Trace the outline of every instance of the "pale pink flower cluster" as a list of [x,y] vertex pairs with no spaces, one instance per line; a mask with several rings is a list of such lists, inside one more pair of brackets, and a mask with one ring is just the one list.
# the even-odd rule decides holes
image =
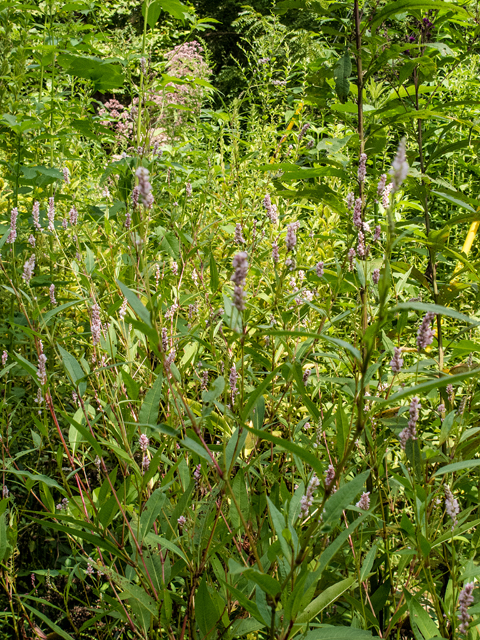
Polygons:
[[10,244],[14,243],[17,237],[17,226],[18,208],[14,207],[11,212],[10,232],[7,238],[6,242]]
[[303,518],[307,517],[312,506],[314,501],[314,494],[316,490],[320,484],[318,477],[314,474],[311,479],[309,483],[307,488],[306,493],[301,499],[301,511]]

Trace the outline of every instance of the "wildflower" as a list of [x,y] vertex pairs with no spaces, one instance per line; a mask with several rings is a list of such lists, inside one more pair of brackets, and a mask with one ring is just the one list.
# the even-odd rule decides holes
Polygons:
[[149,445],[149,439],[145,434],[141,434],[139,437],[139,444],[141,451],[145,453],[146,452]]
[[458,629],[460,634],[466,634],[468,630],[468,625],[470,621],[472,616],[468,612],[468,608],[474,601],[473,595],[472,593],[475,586],[473,582],[471,583],[467,583],[460,593],[458,602],[459,608],[459,613],[458,617],[460,624]]
[[138,205],[140,194],[140,190],[139,186],[135,186],[132,190],[131,199],[132,197],[132,206],[134,210]]
[[385,189],[386,184],[387,176],[386,174],[382,174],[380,177],[377,188],[377,192],[378,196],[382,195]]
[[128,302],[126,298],[124,298],[124,299],[121,306],[119,310],[119,316],[122,321],[125,318],[127,309]]
[[193,476],[194,474],[195,483],[198,484],[200,480],[201,476],[201,464],[199,464],[196,466]]
[[380,277],[380,271],[377,267],[377,269],[374,269],[372,273],[372,281],[374,285],[377,285],[379,281]]
[[279,261],[279,249],[278,245],[276,241],[275,240],[272,244],[272,259],[275,264],[277,264]]
[[375,227],[374,234],[372,240],[374,243],[378,241],[381,235],[381,229],[380,225],[378,225]]
[[453,403],[454,397],[454,389],[452,384],[448,384],[446,388],[446,393],[447,391],[449,401],[452,403]]
[[467,398],[465,395],[461,400],[460,404],[457,411],[456,415],[461,416],[462,416],[465,410]]
[[320,484],[320,481],[314,473],[309,483],[307,488],[306,493],[301,499],[301,512],[303,517],[307,517],[314,500],[313,495],[316,490]]
[[443,421],[446,410],[446,408],[444,404],[442,403],[440,404],[439,404],[437,408],[437,412],[440,416],[442,421]]
[[409,171],[409,166],[406,160],[406,141],[403,137],[399,144],[396,156],[392,164],[392,167],[389,173],[392,177],[392,190],[394,194],[397,191],[407,176]]
[[326,488],[329,488],[332,484],[335,477],[335,470],[334,465],[330,464],[327,469],[325,475],[325,484]]
[[278,213],[276,205],[272,204],[271,199],[268,193],[264,196],[263,205],[266,210],[267,216],[270,220],[272,224],[276,224],[278,220]]
[[288,224],[286,238],[287,251],[292,251],[294,248],[297,242],[296,233],[297,225],[294,223]]
[[403,429],[399,436],[400,446],[401,444],[402,449],[405,449],[407,441],[410,439],[416,440],[416,424],[419,418],[419,410],[421,406],[418,396],[414,396],[411,401],[409,409],[409,413],[410,419],[409,419],[407,427]]
[[16,228],[18,213],[18,208],[13,208],[11,212],[11,217],[10,232],[7,238],[6,242],[10,244],[14,243],[17,237],[17,228]]
[[245,311],[245,303],[246,293],[241,286],[236,285],[234,288],[233,297],[233,303],[239,312]]
[[350,248],[348,252],[349,267],[349,271],[352,271],[353,269],[353,262],[356,255],[355,249],[354,248]]
[[48,229],[51,233],[55,231],[54,225],[55,211],[55,204],[54,197],[50,197],[49,199],[49,203],[47,215],[48,219]]
[[185,516],[181,515],[177,520],[178,525],[181,527],[185,526],[186,522],[186,520]]
[[172,264],[172,272],[174,276],[177,276],[178,274],[178,265],[176,261],[173,261]]
[[303,382],[305,386],[308,382],[309,376],[310,378],[311,370],[307,368],[303,374]]
[[3,485],[2,490],[2,497],[4,498],[8,498],[9,494],[9,490],[7,486],[5,485]]
[[3,368],[5,366],[8,359],[8,354],[6,350],[4,350],[2,354],[2,364]]
[[360,156],[359,164],[358,169],[358,179],[360,183],[364,181],[365,180],[366,172],[366,167],[367,155],[363,152]]
[[394,350],[394,354],[391,361],[390,360],[390,365],[393,373],[396,374],[400,373],[401,370],[403,366],[404,362],[403,358],[401,356],[402,352],[402,348],[395,347]]
[[165,353],[168,349],[168,335],[167,330],[164,326],[162,329],[162,348]]
[[238,392],[237,385],[238,374],[236,368],[235,363],[233,363],[230,371],[229,378],[229,382],[230,390],[232,397],[232,401],[234,401],[235,397],[235,396]]
[[315,268],[316,268],[316,274],[319,278],[323,277],[324,273],[324,264],[321,260],[320,262],[318,262]]
[[455,499],[449,486],[445,485],[444,489],[445,495],[445,509],[447,513],[450,517],[452,521],[452,531],[458,523],[457,518],[460,511],[459,503],[457,499]]
[[192,186],[190,182],[187,182],[185,186],[185,189],[186,195],[189,199],[192,195]]
[[124,224],[126,229],[129,230],[131,226],[131,214],[128,212],[127,211]]
[[42,230],[39,220],[40,205],[38,201],[34,201],[32,212],[33,222],[35,228],[40,231]]
[[208,371],[206,370],[204,370],[202,374],[201,387],[201,388],[205,390],[208,389],[209,375]]
[[136,171],[136,175],[138,179],[138,190],[139,196],[143,205],[147,208],[151,208],[154,201],[153,196],[151,192],[152,187],[149,180],[149,171],[144,167],[140,166]]
[[146,58],[142,56],[140,59],[140,63],[142,75],[146,73]]
[[368,511],[370,507],[370,492],[363,492],[360,499],[356,504],[357,507],[364,511]]
[[78,221],[78,213],[74,205],[72,207],[69,212],[69,217],[70,223],[72,226],[76,226]]
[[47,381],[46,364],[47,359],[43,352],[41,353],[38,358],[37,376],[39,380],[42,385],[46,385]]
[[393,183],[389,183],[386,187],[383,193],[382,200],[382,204],[385,210],[389,207],[390,201],[390,194],[393,188]]
[[91,563],[93,562],[90,557],[87,564],[86,574],[90,576],[94,574],[94,569]]
[[358,238],[357,253],[360,258],[364,258],[366,255],[365,241],[364,235],[362,231],[358,231]]
[[418,351],[424,349],[433,342],[434,335],[431,326],[431,324],[436,314],[432,312],[427,312],[423,319],[421,324],[417,332],[417,343]]
[[301,130],[298,135],[297,140],[299,142],[302,140],[310,126],[310,125],[311,124],[308,123],[304,124]]
[[49,295],[51,303],[51,304],[55,306],[57,303],[55,296],[55,285],[52,283],[49,288]]
[[143,455],[142,462],[142,471],[143,475],[146,471],[148,471],[150,463],[150,460],[147,454],[146,453]]
[[91,323],[92,342],[94,346],[100,343],[101,332],[100,309],[99,305],[96,303],[92,306],[91,313],[91,320],[90,325]]
[[361,198],[357,198],[355,202],[354,210],[353,215],[353,224],[358,228],[362,228],[362,220],[361,216],[362,210],[362,200]]
[[70,183],[70,173],[68,168],[64,166],[63,171],[63,178],[65,183],[68,184]]
[[[43,404],[44,400],[41,388],[38,388],[36,396],[34,399],[34,402],[39,405],[39,407]],[[41,413],[41,411],[38,412]]]
[[35,248],[36,244],[36,240],[32,233],[29,237],[28,240],[29,244],[33,247],[31,248]]
[[353,192],[349,192],[346,199],[347,208],[350,210],[353,208],[355,200],[355,197]]
[[243,286],[245,283],[248,270],[248,256],[246,252],[239,252],[233,257],[232,265],[235,270],[230,280],[239,286]]
[[28,285],[33,275],[33,273],[35,266],[35,254],[32,254],[32,255],[25,263],[22,277],[26,283]]
[[242,233],[242,225],[239,223],[237,223],[235,228],[235,232],[234,241],[237,244],[241,244],[245,243],[245,240]]

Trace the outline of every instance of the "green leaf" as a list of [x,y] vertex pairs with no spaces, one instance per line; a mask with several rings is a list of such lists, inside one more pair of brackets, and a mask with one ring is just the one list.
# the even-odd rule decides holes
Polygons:
[[352,503],[354,499],[360,492],[364,486],[366,481],[370,474],[370,470],[368,470],[354,477],[354,479],[340,487],[326,502],[323,518],[324,525],[335,522],[340,516],[343,510]]
[[426,313],[430,311],[436,314],[450,317],[469,324],[479,324],[478,320],[471,319],[470,317],[465,315],[450,308],[439,305],[416,302],[400,303],[388,311],[392,314],[405,310],[413,310],[422,311]]
[[310,466],[316,473],[318,477],[322,477],[324,470],[322,463],[311,452],[296,444],[286,440],[277,437],[264,430],[258,430],[246,425],[243,427],[260,438],[272,442],[296,455]]
[[23,602],[22,604],[28,609],[37,617],[40,619],[54,631],[56,635],[66,640],[75,640],[72,636],[52,621],[44,614],[38,610],[26,603],[22,597]]
[[447,385],[462,382],[469,378],[480,374],[480,369],[474,369],[474,370],[466,373],[458,374],[451,376],[446,376],[430,381],[422,383],[413,387],[407,388],[391,396],[387,399],[383,399],[372,396],[369,400],[373,401],[383,406],[384,405],[393,404],[404,398],[414,395],[422,395],[433,389],[446,387]]
[[264,592],[269,594],[274,597],[281,591],[281,586],[279,582],[268,574],[262,573],[254,569],[250,569],[243,572],[243,575],[257,584]]
[[144,424],[153,425],[157,424],[159,409],[159,405],[161,398],[163,379],[163,375],[160,373],[155,380],[151,388],[147,391],[139,413],[139,423]]
[[188,564],[188,560],[183,551],[175,544],[165,538],[159,536],[153,533],[148,533],[145,538],[145,542],[149,545],[160,545],[160,547],[165,548],[179,556],[183,560]]
[[242,421],[246,421],[248,418],[251,411],[255,405],[259,397],[266,391],[275,375],[277,374],[279,368],[277,367],[274,371],[270,373],[260,385],[248,396],[247,403],[242,413]]
[[162,227],[157,227],[155,234],[161,239],[159,241],[161,250],[165,251],[168,255],[174,259],[178,259],[180,252],[180,248],[179,241],[176,235],[172,231],[168,231]]
[[[116,556],[121,556],[121,552],[111,543],[100,536],[89,533],[72,527],[68,527],[49,520],[43,520],[32,518],[32,520],[45,527],[66,533],[71,536],[80,538],[111,553]],[[91,529],[91,525],[84,525],[87,526]]]
[[142,14],[144,18],[146,14],[146,7],[148,2],[147,24],[153,29],[158,21],[161,11],[165,11],[177,19],[183,22],[185,19],[185,13],[189,13],[189,9],[178,0],[153,0],[153,2],[149,2],[149,0],[145,0],[142,7]]
[[145,505],[142,513],[140,517],[140,540],[142,540],[149,532],[155,521],[162,511],[166,498],[164,491],[160,488],[157,488],[151,495]]
[[218,289],[219,283],[219,276],[217,267],[216,262],[213,251],[212,251],[210,255],[210,287],[212,294],[215,294]]
[[59,351],[66,370],[73,384],[81,396],[85,394],[87,387],[87,382],[82,378],[85,378],[85,374],[81,366],[73,355],[72,355],[57,343],[57,347]]
[[395,15],[417,11],[427,12],[430,8],[433,11],[440,11],[440,10],[458,13],[466,17],[468,16],[468,12],[457,4],[446,2],[431,0],[397,0],[394,2],[390,2],[381,10],[375,13],[373,18],[369,25],[369,27],[372,32],[389,18]]
[[283,532],[286,527],[285,518],[281,513],[275,506],[267,495],[267,500],[270,514],[274,530],[280,543],[281,548],[284,556],[290,562],[291,554],[291,550],[284,536],[283,537]]
[[7,552],[8,544],[7,531],[6,514],[2,513],[0,517],[0,563],[2,562]]
[[196,604],[195,609],[195,617],[203,638],[207,638],[217,627],[221,614],[215,605],[216,603],[210,596],[206,582],[205,576],[204,575],[198,589],[195,600]]
[[361,568],[360,577],[360,582],[364,582],[368,576],[372,568],[376,555],[378,548],[376,544],[373,544],[371,548],[365,558]]
[[117,280],[117,283],[128,302],[133,310],[142,321],[150,328],[152,328],[150,317],[150,313],[145,307],[137,295],[124,284],[121,281]]
[[320,557],[317,571],[320,575],[343,545],[348,539],[359,525],[370,515],[367,511],[357,518],[335,538],[335,539],[323,552]]
[[447,473],[454,473],[458,471],[475,467],[480,466],[480,459],[473,459],[471,460],[466,460],[458,462],[443,466],[435,472],[434,477],[444,475]]
[[338,97],[341,102],[344,102],[348,96],[350,89],[350,84],[349,80],[352,70],[352,65],[348,49],[346,49],[342,57],[338,59],[333,71],[334,75],[336,92]]
[[372,637],[372,632],[352,627],[334,626],[326,626],[310,631],[302,640],[367,640]]
[[82,298],[84,299],[72,301],[61,305],[50,310],[48,312],[41,316],[41,321],[42,325],[46,325],[52,317],[60,313],[66,309],[71,307],[77,305],[86,300],[86,298]]
[[33,481],[34,483],[39,482],[43,482],[48,486],[53,487],[63,492],[63,489],[56,481],[49,477],[42,474],[34,474],[28,471],[24,470],[18,470],[9,468],[11,469],[5,469],[5,473],[10,473],[21,477],[25,477]]
[[295,623],[298,624],[304,624],[309,622],[324,609],[329,606],[334,602],[347,590],[353,587],[356,582],[354,575],[337,583],[326,589],[307,606],[301,614],[296,618]]

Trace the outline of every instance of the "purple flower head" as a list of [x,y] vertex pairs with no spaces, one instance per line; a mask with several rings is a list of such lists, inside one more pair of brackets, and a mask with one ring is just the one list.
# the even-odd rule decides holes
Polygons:
[[38,357],[37,378],[38,376],[39,381],[42,385],[46,385],[47,381],[46,363],[47,359],[43,352]]
[[287,228],[286,240],[287,252],[292,251],[296,245],[297,241],[296,232],[297,227],[296,223],[290,223]]
[[401,357],[402,353],[402,349],[395,346],[394,350],[394,354],[390,363],[391,368],[393,373],[396,374],[400,373],[403,366],[404,362],[403,358]]
[[372,273],[372,280],[373,284],[377,285],[379,281],[380,277],[380,270],[378,269],[374,269]]
[[353,264],[356,254],[356,252],[354,248],[350,248],[348,252],[349,267],[349,271],[353,271]]
[[244,244],[245,242],[242,231],[243,231],[241,223],[237,223],[235,229],[234,242],[237,244]]
[[316,274],[319,278],[323,277],[324,273],[324,264],[321,260],[320,262],[318,262],[315,268],[316,270]]
[[380,225],[378,225],[375,227],[374,234],[372,240],[372,242],[376,243],[379,239],[381,235],[381,229]]
[[363,152],[360,156],[359,164],[358,169],[358,179],[360,183],[364,181],[365,179],[366,173],[366,169],[367,155]]
[[[143,205],[147,208],[151,208],[154,201],[153,196],[151,192],[152,187],[150,183],[149,176],[149,171],[145,167],[141,166],[136,170],[136,174],[138,181],[138,191],[139,197]],[[133,192],[132,195],[133,198]]]
[[460,592],[458,601],[459,609],[458,617],[460,624],[458,629],[460,633],[465,635],[468,630],[468,625],[470,621],[472,616],[468,612],[468,607],[472,605],[474,601],[473,592],[475,585],[472,581],[472,583],[467,583],[464,588]]
[[370,492],[363,492],[360,499],[356,504],[357,507],[364,511],[368,511],[370,507]]
[[22,277],[26,283],[28,285],[33,275],[33,272],[35,268],[35,256],[33,253],[32,255],[25,263]]
[[364,235],[362,231],[358,231],[358,238],[357,253],[360,258],[364,258],[366,256],[365,239]]
[[433,342],[434,334],[432,329],[431,324],[436,314],[433,312],[427,312],[423,319],[421,324],[417,332],[417,343],[418,351],[424,349]]
[[146,452],[149,445],[149,439],[145,434],[141,434],[139,437],[139,444],[141,451],[145,453]]
[[325,485],[328,489],[331,486],[333,481],[335,477],[335,470],[334,465],[330,464],[327,469],[325,475]]
[[34,201],[32,212],[33,222],[35,228],[41,232],[42,228],[39,221],[40,205],[39,201]]
[[457,499],[455,499],[451,490],[449,486],[445,485],[444,489],[445,495],[445,509],[447,513],[450,517],[452,521],[452,531],[458,523],[457,518],[460,511],[460,507]]
[[400,445],[404,450],[409,439],[416,440],[416,423],[418,422],[419,414],[419,410],[421,407],[419,399],[416,395],[412,400],[409,409],[409,413],[410,419],[409,419],[407,427],[403,429],[399,436]]
[[406,141],[403,137],[399,144],[396,156],[392,164],[392,168],[389,172],[392,178],[392,189],[394,193],[398,190],[408,174],[409,170],[409,166],[406,157]]
[[302,517],[307,517],[314,500],[313,495],[316,490],[320,484],[318,477],[314,474],[311,479],[308,485],[305,495],[301,499],[301,511]]
[[357,198],[355,202],[354,210],[353,215],[353,224],[358,228],[362,228],[362,200],[361,198]]
[[382,174],[379,179],[379,181],[377,187],[377,193],[380,197],[382,195],[386,185],[387,176],[386,174]]
[[353,192],[349,192],[346,199],[347,208],[350,210],[353,208],[355,200],[355,197]]
[[238,374],[236,368],[235,363],[233,363],[230,371],[229,378],[229,382],[230,390],[232,397],[232,401],[234,401],[235,397],[235,396],[238,392],[237,385]]
[[69,217],[70,223],[72,226],[76,226],[78,222],[78,213],[74,205],[72,207],[69,212]]
[[305,135],[307,130],[309,129],[310,125],[311,124],[308,123],[304,124],[300,132],[299,132],[297,141],[300,142],[303,138]]
[[54,197],[50,197],[49,199],[49,203],[47,215],[48,221],[48,229],[51,233],[55,231],[54,225],[55,213],[55,204]]
[[279,261],[279,249],[278,244],[275,240],[272,244],[272,259],[275,264],[277,264]]
[[57,303],[55,296],[55,286],[53,283],[50,285],[49,292],[50,300],[52,305],[55,306]]
[[248,270],[248,254],[245,252],[238,252],[234,257],[232,261],[232,265],[234,269],[234,273],[231,277],[231,281],[235,283],[238,286],[243,286],[245,283]]
[[91,323],[92,342],[94,346],[100,344],[101,331],[100,308],[96,302],[91,309],[91,320],[90,325]]
[[6,242],[10,244],[14,243],[17,237],[17,228],[16,228],[18,213],[18,208],[13,208],[11,212],[11,217],[10,232],[7,238]]

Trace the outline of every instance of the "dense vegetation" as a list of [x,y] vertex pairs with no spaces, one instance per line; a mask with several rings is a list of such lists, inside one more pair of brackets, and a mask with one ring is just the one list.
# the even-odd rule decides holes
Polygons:
[[243,6],[238,1],[183,3],[179,0],[0,2],[0,342],[2,489],[0,504],[0,638],[259,640],[477,639],[480,635],[480,549],[479,248],[479,17],[477,4],[427,0],[368,1],[286,0]]

